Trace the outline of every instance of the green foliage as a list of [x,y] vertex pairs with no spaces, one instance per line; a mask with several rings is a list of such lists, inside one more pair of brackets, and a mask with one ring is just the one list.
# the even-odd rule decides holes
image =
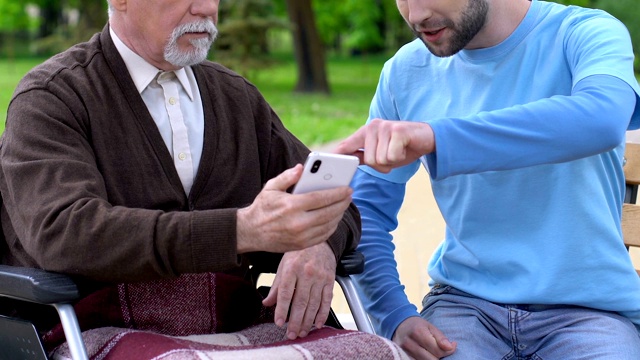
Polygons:
[[364,124],[367,118],[370,105],[383,64],[387,57],[382,55],[363,57],[329,57],[327,65],[329,81],[332,90],[331,95],[290,93],[295,83],[295,62],[291,59],[281,59],[278,65],[260,73],[253,81],[290,131],[297,136],[306,144],[311,147],[348,136]]
[[381,0],[375,1],[348,0],[344,2],[345,11],[349,14],[354,15],[350,17],[351,30],[346,37],[345,45],[349,48],[363,51],[374,50],[379,50],[383,48],[384,42],[384,32],[382,31],[384,18],[383,9],[380,4]]
[[640,72],[640,63],[639,59],[640,45],[640,24],[638,20],[640,17],[640,8],[637,3],[637,0],[600,0],[595,2],[596,7],[606,11],[617,18],[624,23],[630,33],[635,54],[636,54],[635,68],[636,72]]
[[[22,50],[18,55],[50,55],[61,51],[76,43],[86,40],[106,24],[106,1],[102,0],[28,0],[24,1],[8,0],[0,0],[0,39],[3,43],[0,50],[10,56],[16,53],[17,49]],[[72,23],[69,15],[76,10],[79,15],[77,21]],[[32,8],[38,12],[37,16],[27,14],[26,8]]]
[[345,45],[347,49],[360,51],[377,50],[384,46],[384,34],[381,30],[380,24],[384,19],[383,9],[377,4],[382,0],[372,1],[350,0],[324,0],[313,3],[318,28],[324,42],[332,47],[337,48]]
[[[41,3],[46,4],[49,14],[42,29],[41,30],[41,35],[32,45],[35,53],[39,55],[51,55],[62,51],[75,44],[86,41],[94,34],[102,29],[107,21],[107,3],[103,0],[56,0],[57,4],[55,7],[51,1],[45,0],[29,0]],[[67,21],[65,13],[72,9],[79,12],[79,17],[77,23],[71,23]]]
[[412,35],[404,21],[399,14],[394,0],[373,0],[369,1],[355,0],[322,0],[313,2],[313,7],[319,32],[326,45],[335,50],[345,53],[353,52],[358,53],[368,53],[388,50],[392,51],[411,39]]
[[555,2],[560,3],[566,5],[574,5],[584,7],[593,7],[593,0],[555,0]]
[[35,20],[29,17],[26,10],[27,8],[26,4],[13,0],[0,0],[0,25],[0,52],[4,53],[9,58],[13,59],[18,52],[17,48],[22,47],[21,40],[27,36],[30,29],[33,29],[35,25]]
[[275,15],[272,0],[237,0],[232,2],[221,2],[219,9],[219,36],[214,45],[213,58],[229,67],[246,76],[250,76],[250,72],[265,68],[270,65],[268,35],[271,30],[287,28],[289,23],[282,18]]
[[26,30],[29,26],[30,22],[26,12],[26,5],[25,3],[13,0],[0,0],[0,17],[0,32],[15,32],[21,30]]
[[346,13],[340,9],[344,7],[345,0],[325,0],[317,1],[317,0],[313,2],[313,8],[317,27],[323,42],[331,47],[339,47],[341,40],[341,34],[347,33],[349,29],[349,20]]

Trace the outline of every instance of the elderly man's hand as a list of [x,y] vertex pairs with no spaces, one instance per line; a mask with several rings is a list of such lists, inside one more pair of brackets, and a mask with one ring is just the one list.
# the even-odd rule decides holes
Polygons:
[[279,326],[283,326],[290,308],[290,313],[287,328],[287,337],[292,340],[298,337],[305,337],[315,324],[316,329],[324,325],[328,316],[333,295],[333,288],[335,280],[336,262],[335,257],[328,243],[324,242],[307,249],[285,253],[281,261],[274,282],[268,295],[263,302],[266,307],[276,304],[275,317],[275,323]]
[[335,231],[351,201],[352,189],[347,186],[295,195],[285,192],[300,179],[303,169],[301,164],[296,166],[269,180],[250,206],[237,210],[237,247],[238,253],[261,251],[280,253],[299,250],[322,243]]

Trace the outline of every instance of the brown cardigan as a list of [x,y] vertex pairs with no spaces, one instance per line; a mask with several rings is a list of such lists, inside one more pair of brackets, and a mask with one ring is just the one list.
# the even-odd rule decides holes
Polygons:
[[[202,159],[190,196],[186,197],[169,153],[151,117],[109,35],[108,26],[90,40],[54,57],[31,71],[18,85],[9,107],[6,128],[1,140],[0,161],[0,189],[4,203],[0,213],[6,244],[1,263],[43,268],[74,275],[89,281],[115,283],[170,278],[183,273],[217,272],[236,269],[247,264],[236,252],[236,209],[250,205],[267,180],[306,158],[308,149],[288,131],[254,86],[238,75],[215,63],[207,62],[193,67],[202,97],[205,117],[204,145]],[[329,242],[337,257],[346,249],[354,248],[359,238],[359,216],[353,204]],[[258,254],[250,259],[259,262],[262,256]]]

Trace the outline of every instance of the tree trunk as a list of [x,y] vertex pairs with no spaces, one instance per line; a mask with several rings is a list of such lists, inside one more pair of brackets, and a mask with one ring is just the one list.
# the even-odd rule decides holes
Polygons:
[[311,0],[286,0],[287,7],[289,18],[293,26],[293,33],[294,49],[298,71],[298,77],[297,84],[295,88],[295,92],[317,92],[328,93],[330,92],[327,78],[324,48],[316,27]]

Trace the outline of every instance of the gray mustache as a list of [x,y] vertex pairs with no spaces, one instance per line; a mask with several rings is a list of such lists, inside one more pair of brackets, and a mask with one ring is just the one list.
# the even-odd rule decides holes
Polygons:
[[217,28],[214,23],[210,20],[202,20],[204,21],[199,21],[183,24],[177,27],[173,32],[172,37],[176,38],[181,36],[187,33],[196,32],[205,32],[209,34],[212,39],[216,37],[218,32]]

